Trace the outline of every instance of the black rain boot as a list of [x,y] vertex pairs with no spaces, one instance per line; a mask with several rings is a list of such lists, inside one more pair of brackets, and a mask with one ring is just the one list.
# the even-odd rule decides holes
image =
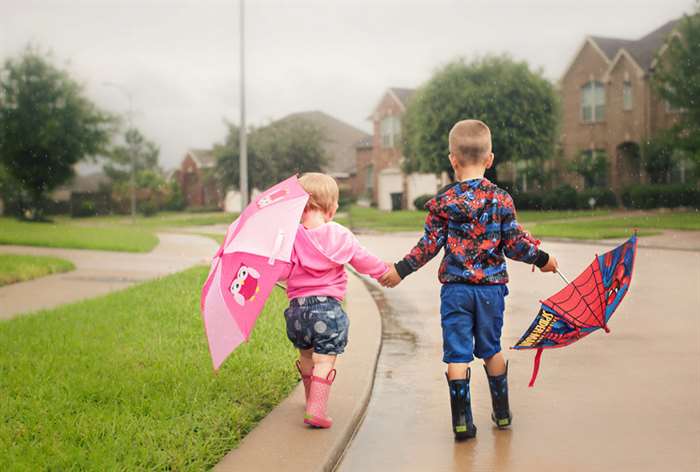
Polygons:
[[445,373],[447,379],[450,395],[453,432],[457,440],[472,438],[476,436],[477,429],[473,422],[470,397],[470,370],[468,367],[466,379],[458,379],[450,380]]
[[495,376],[489,375],[485,364],[484,368],[488,379],[492,402],[493,411],[492,416],[492,420],[499,429],[504,429],[510,426],[512,422],[512,416],[509,408],[507,376],[508,368],[508,362],[506,362],[506,368],[505,373]]

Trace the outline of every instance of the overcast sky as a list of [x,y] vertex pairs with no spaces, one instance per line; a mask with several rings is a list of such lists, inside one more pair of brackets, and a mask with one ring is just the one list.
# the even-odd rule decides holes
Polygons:
[[[246,0],[247,100],[248,123],[261,124],[296,111],[319,109],[369,132],[370,124],[366,119],[387,86],[416,87],[429,78],[435,68],[457,57],[506,52],[543,70],[546,77],[557,81],[587,34],[636,39],[666,22],[692,10],[693,0],[303,0]],[[85,86],[87,94],[101,106],[115,112],[125,112],[129,104],[122,93],[103,84],[111,81],[133,91],[136,125],[161,147],[161,162],[165,168],[175,167],[189,147],[208,147],[224,138],[224,118],[239,121],[238,0],[0,0],[0,61],[19,53],[29,41],[52,50],[57,63],[67,68]]]

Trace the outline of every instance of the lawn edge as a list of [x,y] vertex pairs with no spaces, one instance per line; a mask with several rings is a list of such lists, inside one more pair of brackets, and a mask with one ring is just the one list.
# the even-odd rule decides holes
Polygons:
[[334,419],[333,427],[328,430],[316,430],[308,428],[302,423],[304,398],[303,386],[298,385],[289,396],[273,409],[240,443],[238,447],[227,454],[214,469],[219,472],[261,470],[304,470],[331,471],[335,469],[363,420],[371,396],[378,359],[381,348],[381,320],[378,307],[369,291],[357,275],[349,277],[346,311],[351,321],[350,342],[347,352],[338,359],[338,377],[333,387],[329,412]]

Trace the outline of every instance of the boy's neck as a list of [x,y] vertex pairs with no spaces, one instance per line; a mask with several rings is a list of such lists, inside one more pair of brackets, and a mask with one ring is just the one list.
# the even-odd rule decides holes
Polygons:
[[307,229],[313,229],[323,225],[328,222],[326,214],[318,210],[312,210],[308,211],[305,211],[302,216],[302,225]]
[[457,181],[462,181],[474,179],[483,178],[484,177],[485,169],[483,166],[466,166],[464,167],[460,167],[455,169],[455,177]]

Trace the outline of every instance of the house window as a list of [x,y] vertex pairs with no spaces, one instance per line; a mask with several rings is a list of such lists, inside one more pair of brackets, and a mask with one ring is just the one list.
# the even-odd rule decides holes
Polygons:
[[382,146],[384,148],[388,148],[397,147],[400,141],[401,125],[399,117],[395,116],[386,116],[380,123],[380,131]]
[[623,108],[625,111],[629,111],[633,109],[633,104],[632,85],[630,81],[625,81],[623,84]]
[[577,172],[584,178],[584,188],[603,188],[607,186],[607,174],[608,160],[606,151],[603,149],[590,149],[584,150],[581,154],[581,161],[579,162]]
[[365,186],[368,190],[373,189],[374,179],[374,166],[371,164],[369,164],[366,169],[366,177]]
[[581,100],[581,115],[582,121],[586,123],[603,121],[605,117],[605,89],[603,83],[596,81],[591,81],[582,87]]

